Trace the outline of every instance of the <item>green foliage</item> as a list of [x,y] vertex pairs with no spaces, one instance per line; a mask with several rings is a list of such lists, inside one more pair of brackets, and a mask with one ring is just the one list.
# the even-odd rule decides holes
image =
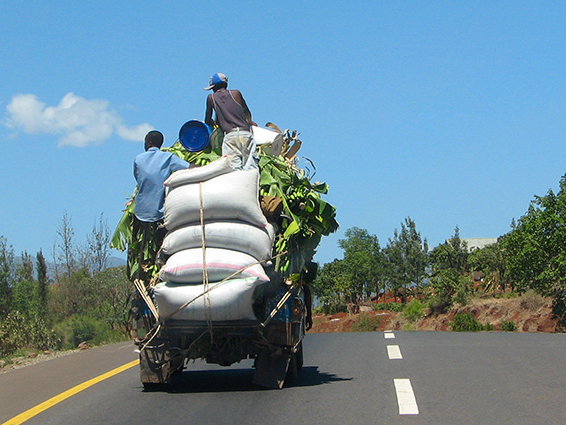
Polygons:
[[284,219],[281,224],[281,228],[277,236],[274,249],[275,265],[276,270],[288,276],[293,274],[302,272],[313,257],[322,236],[329,235],[338,229],[335,208],[320,197],[328,192],[328,184],[319,182],[312,183],[306,171],[298,168],[294,161],[290,161],[282,156],[273,156],[260,152],[259,166],[260,170],[260,196],[278,197],[282,200],[283,214],[289,219]]
[[89,310],[91,315],[106,323],[110,330],[118,330],[122,329],[127,335],[130,328],[129,311],[132,294],[134,290],[132,285],[127,276],[125,265],[120,267],[108,268],[99,273],[95,273],[89,280],[88,285],[94,288],[92,302]]
[[476,320],[471,313],[460,313],[455,315],[451,324],[453,331],[461,332],[466,331],[466,332],[471,331],[483,331],[484,327],[481,323]]
[[352,331],[357,332],[372,332],[378,330],[380,325],[381,319],[379,316],[375,316],[363,313],[358,316],[358,321],[352,325]]
[[317,307],[313,309],[313,313],[327,314],[346,313],[348,312],[347,306],[344,304],[319,304],[321,305],[317,305]]
[[[311,261],[322,237],[335,232],[338,228],[335,208],[320,197],[328,192],[328,184],[319,182],[312,183],[306,171],[297,168],[296,162],[279,155],[275,157],[259,150],[260,196],[279,197],[282,201],[284,219],[281,221],[273,252],[275,269],[286,276],[302,273]],[[124,251],[128,245],[132,255],[127,255],[132,277],[141,266],[145,270],[148,266],[139,264],[140,242],[133,234],[133,201],[126,209],[110,241],[110,247]],[[201,152],[187,152],[179,142],[171,147],[163,149],[176,155],[190,163],[200,166],[207,164],[221,157],[221,147],[215,142]],[[157,248],[146,244],[143,259],[154,259],[153,251],[157,252]],[[157,267],[150,270],[150,277],[157,273]],[[210,139],[218,137],[216,129]]]
[[483,283],[483,288],[486,292],[498,290],[505,291],[508,286],[512,286],[512,284],[508,279],[508,275],[505,263],[505,253],[501,244],[498,242],[480,249],[476,249],[471,252],[468,257],[468,265],[471,271],[478,271],[482,272],[484,276]]
[[326,264],[321,268],[319,273],[312,285],[313,294],[319,299],[322,307],[325,312],[330,312],[335,310],[339,310],[341,306],[346,307],[348,292],[348,278],[344,272],[345,267],[342,260],[336,260]]
[[430,254],[430,261],[433,274],[435,274],[440,271],[450,269],[455,271],[459,274],[463,274],[466,270],[468,255],[467,244],[459,238],[459,228],[456,226],[454,235],[446,242],[433,249]]
[[407,303],[403,309],[403,315],[410,323],[415,322],[423,317],[424,313],[424,307],[421,301],[417,299],[413,299],[408,303]]
[[0,237],[0,318],[5,317],[10,312],[12,305],[12,289],[15,283],[14,254],[12,247],[8,245],[7,241],[4,237]]
[[54,327],[55,331],[62,341],[64,348],[72,349],[77,347],[82,342],[87,342],[93,345],[99,345],[103,343],[118,341],[124,338],[121,332],[112,331],[103,320],[83,315],[75,315],[59,323]]
[[89,284],[90,273],[84,268],[79,270],[72,270],[69,277],[65,272],[50,288],[50,297],[48,301],[48,313],[50,318],[57,322],[74,315],[83,313],[91,308],[96,297],[97,288]]
[[445,269],[437,270],[437,274],[430,279],[430,284],[434,291],[434,295],[431,301],[431,308],[436,312],[441,313],[446,311],[455,302],[465,305],[472,288],[472,282],[469,277],[460,273],[456,269],[449,268]]
[[416,229],[416,223],[408,216],[402,224],[400,232],[395,229],[393,239],[390,238],[387,245],[383,251],[385,258],[385,276],[389,284],[390,289],[394,290],[395,296],[400,295],[405,303],[408,288],[414,286],[420,289],[427,275],[426,269],[428,262],[428,244],[425,238],[423,241],[420,234]]
[[39,300],[41,313],[44,313],[46,309],[48,293],[48,283],[49,285],[47,267],[42,251],[40,250],[36,256],[37,271],[38,293],[38,298]]
[[431,251],[430,256],[430,262],[432,273],[430,281],[430,285],[433,289],[434,296],[431,302],[431,307],[434,312],[444,312],[454,303],[465,305],[472,290],[472,282],[466,271],[468,256],[467,244],[461,240],[459,236],[459,230],[456,226],[454,235],[445,243],[438,246]]
[[501,325],[501,330],[504,331],[510,332],[517,331],[517,327],[515,323],[512,321],[503,321]]
[[13,289],[13,309],[27,316],[40,315],[42,311],[42,308],[39,291],[39,286],[36,280],[22,280],[17,283]]
[[339,245],[345,251],[344,258],[324,265],[313,285],[313,291],[325,305],[344,305],[348,304],[359,305],[370,298],[372,293],[377,292],[381,286],[383,265],[383,261],[377,237],[369,234],[365,229],[351,228],[345,232],[346,238],[339,241]]
[[23,348],[31,348],[43,350],[60,348],[61,341],[53,331],[47,327],[47,325],[42,317],[35,315],[31,316],[27,316],[17,311],[13,311],[0,321],[0,357],[9,356],[17,350]]
[[403,311],[405,305],[401,303],[391,302],[387,302],[389,303],[379,303],[375,305],[375,309],[379,311],[379,310],[390,311],[399,312]]
[[510,276],[517,284],[519,290],[530,288],[542,295],[553,297],[553,313],[560,319],[562,324],[566,323],[566,175],[560,179],[559,190],[556,194],[551,190],[544,196],[536,196],[531,203],[527,212],[518,221],[514,229],[501,239],[502,247],[506,253],[506,265]]

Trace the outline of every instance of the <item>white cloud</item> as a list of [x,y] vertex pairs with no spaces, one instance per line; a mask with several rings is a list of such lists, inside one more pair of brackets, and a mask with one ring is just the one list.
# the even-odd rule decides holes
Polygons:
[[146,123],[131,127],[124,125],[121,116],[109,108],[108,102],[104,100],[88,100],[71,93],[67,93],[57,106],[48,106],[32,94],[19,94],[13,97],[11,101],[6,108],[9,115],[4,124],[10,128],[20,129],[29,134],[42,134],[46,133],[60,135],[58,146],[67,145],[81,147],[103,143],[115,133],[122,138],[128,140],[143,141],[145,134],[153,128]]

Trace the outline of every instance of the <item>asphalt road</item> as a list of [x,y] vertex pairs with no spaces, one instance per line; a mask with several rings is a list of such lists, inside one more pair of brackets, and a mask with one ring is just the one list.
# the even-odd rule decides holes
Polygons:
[[[26,424],[178,424],[317,424],[530,424],[566,424],[566,334],[414,332],[363,333],[308,334],[304,342],[305,364],[297,385],[280,390],[262,389],[251,384],[253,370],[249,361],[223,368],[197,361],[191,365],[167,391],[146,392],[139,381],[139,369],[133,367],[72,396],[30,419]],[[133,344],[118,344],[72,355],[0,375],[0,423],[62,391],[136,358]]]

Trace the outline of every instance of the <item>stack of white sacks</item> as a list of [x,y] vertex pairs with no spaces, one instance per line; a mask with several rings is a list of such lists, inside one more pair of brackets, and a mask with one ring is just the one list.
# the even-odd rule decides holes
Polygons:
[[[254,288],[269,279],[259,261],[271,259],[275,230],[262,213],[259,203],[259,172],[257,168],[246,170],[231,170],[225,156],[205,166],[175,172],[165,183],[167,190],[165,201],[165,227],[169,230],[160,251],[168,258],[159,275],[161,282],[154,287],[154,299],[161,318],[203,321],[256,320],[252,306]],[[206,269],[209,285],[205,285],[203,269]],[[179,310],[185,303],[197,297],[195,301]],[[201,207],[205,225],[201,226]],[[207,295],[199,297],[208,289]],[[204,251],[203,246],[203,227],[204,231]]]

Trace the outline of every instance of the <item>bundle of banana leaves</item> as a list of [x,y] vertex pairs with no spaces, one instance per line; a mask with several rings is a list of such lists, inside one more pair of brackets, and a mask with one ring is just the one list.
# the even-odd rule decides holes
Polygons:
[[[274,269],[287,279],[299,280],[301,275],[309,266],[322,237],[335,232],[338,228],[335,207],[321,199],[321,195],[326,194],[328,190],[328,184],[320,182],[312,183],[314,164],[308,160],[313,170],[298,169],[298,159],[296,154],[301,145],[297,132],[286,130],[282,133],[274,124],[267,125],[280,131],[283,137],[283,144],[279,155],[262,148],[258,149],[259,156],[260,180],[260,199],[275,200],[280,207],[277,220],[278,230],[273,251]],[[155,264],[155,253],[159,247],[145,246],[143,255],[133,255],[141,241],[133,241],[131,226],[133,222],[133,205],[129,205],[115,231],[111,243],[112,248],[124,251],[129,246],[128,263],[131,277],[141,269],[148,280],[158,272]],[[169,148],[162,149],[176,155],[190,163],[199,166],[208,164],[221,156],[221,132],[217,129],[211,134],[211,144],[201,152],[189,152],[178,142]]]

